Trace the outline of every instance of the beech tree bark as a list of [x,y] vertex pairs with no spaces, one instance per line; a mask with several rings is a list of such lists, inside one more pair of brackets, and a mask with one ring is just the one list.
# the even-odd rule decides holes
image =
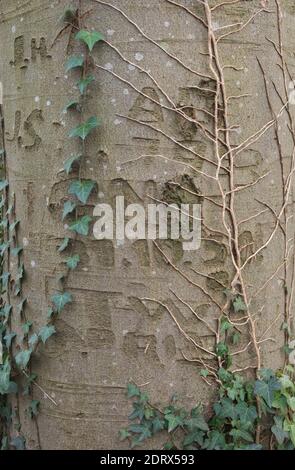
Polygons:
[[[124,196],[126,203],[150,204],[152,198],[167,202],[202,203],[202,247],[197,252],[183,252],[181,241],[97,241],[92,235],[71,240],[81,261],[77,270],[70,274],[66,287],[74,298],[56,322],[56,333],[33,357],[31,371],[38,375],[32,392],[41,402],[39,416],[32,421],[27,414],[28,398],[20,392],[13,404],[29,449],[121,449],[129,444],[119,442],[118,432],[128,421],[131,406],[126,396],[126,385],[131,380],[144,387],[155,402],[167,402],[175,392],[186,407],[202,401],[207,406],[214,392],[198,375],[203,363],[212,364],[217,338],[213,331],[220,318],[219,306],[227,305],[224,292],[241,292],[241,281],[232,260],[237,255],[222,223],[222,202],[217,181],[213,180],[216,170],[216,125],[222,128],[225,122],[215,114],[215,87],[210,66],[210,34],[226,35],[218,42],[220,65],[227,95],[227,131],[220,134],[219,146],[229,135],[233,152],[234,190],[228,181],[228,170],[221,168],[218,177],[223,187],[236,194],[234,212],[238,222],[236,236],[245,285],[251,302],[251,313],[257,337],[239,317],[241,340],[234,350],[232,370],[243,369],[250,377],[257,365],[257,346],[262,367],[280,368],[284,362],[284,322],[292,328],[294,260],[294,183],[286,196],[287,180],[292,178],[293,135],[290,131],[294,117],[294,106],[285,107],[286,92],[293,93],[295,35],[294,30],[295,7],[293,0],[281,1],[282,19],[278,14],[276,1],[242,0],[214,9],[209,19],[201,1],[131,0],[84,1],[72,4],[86,12],[85,25],[103,33],[106,41],[95,48],[93,70],[96,78],[87,95],[85,117],[97,115],[103,123],[86,144],[87,158],[81,168],[82,177],[94,179],[99,187],[86,204],[89,216],[98,202],[114,203],[116,195]],[[18,236],[23,247],[25,316],[37,328],[44,325],[51,296],[60,287],[57,280],[64,272],[64,256],[56,251],[65,236],[73,237],[62,217],[63,204],[67,197],[69,177],[61,170],[66,159],[79,151],[77,141],[68,138],[69,130],[77,125],[78,113],[63,113],[64,106],[78,95],[76,72],[65,73],[65,64],[70,54],[79,52],[81,44],[74,41],[75,29],[58,36],[64,25],[61,19],[69,4],[67,0],[0,0],[0,74],[4,95],[5,142],[10,195],[15,194],[16,218],[20,220]],[[22,330],[17,308],[21,299],[13,297],[12,329],[19,334],[13,348],[21,341]],[[284,81],[279,63],[281,58],[272,41],[283,47],[286,64]],[[16,267],[12,256],[9,266],[14,277]],[[147,446],[158,448],[162,445],[153,439]],[[176,112],[166,95],[186,116]],[[222,2],[208,1],[211,8]],[[222,167],[231,165],[225,156]],[[221,101],[219,113],[225,112]],[[236,34],[225,34],[236,29]]]

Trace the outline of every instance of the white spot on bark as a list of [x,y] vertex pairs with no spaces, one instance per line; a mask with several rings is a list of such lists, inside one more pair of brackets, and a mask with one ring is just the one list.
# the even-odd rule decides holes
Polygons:
[[38,96],[37,95],[34,99],[34,100],[37,104],[40,100],[40,97]]
[[104,64],[106,65],[104,66],[106,70],[111,70],[109,71],[113,70],[113,65],[110,63],[106,63],[108,64]]
[[16,31],[16,27],[14,24],[11,29],[12,33],[14,34]]
[[33,260],[31,260],[31,264],[30,262],[32,268],[35,268],[36,266],[36,262]]
[[138,52],[138,53],[135,54],[135,59],[140,62],[141,61],[144,59],[144,55],[143,54]]
[[108,29],[107,32],[108,35],[111,36],[115,33],[115,31],[111,29]]
[[23,246],[25,247],[29,245],[29,242],[27,238],[23,238]]

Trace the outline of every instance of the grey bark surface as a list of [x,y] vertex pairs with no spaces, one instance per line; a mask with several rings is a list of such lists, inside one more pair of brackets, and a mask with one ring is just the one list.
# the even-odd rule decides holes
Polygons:
[[[204,292],[189,283],[167,264],[153,243],[149,241],[126,242],[97,241],[92,236],[76,241],[76,251],[82,260],[78,268],[67,281],[67,290],[73,294],[74,302],[63,313],[56,325],[57,333],[34,357],[32,369],[38,376],[38,383],[56,401],[57,407],[36,388],[33,395],[42,401],[37,424],[26,416],[27,398],[20,395],[18,401],[22,430],[30,449],[98,449],[127,447],[118,440],[118,430],[126,425],[131,403],[126,398],[126,383],[132,379],[148,391],[153,401],[166,402],[175,392],[186,406],[200,402],[208,405],[213,392],[201,379],[194,360],[211,358],[184,338],[168,311],[159,304],[140,300],[145,297],[157,299],[167,305],[183,329],[206,349],[214,347],[214,337],[173,294],[173,290],[211,324],[216,317],[216,309]],[[68,180],[60,171],[66,158],[77,151],[77,143],[67,137],[69,130],[77,124],[76,114],[63,114],[62,109],[77,94],[75,73],[64,73],[68,33],[51,46],[62,25],[60,19],[69,2],[63,0],[0,0],[0,77],[4,91],[4,108],[10,191],[15,193],[17,217],[20,221],[19,238],[24,247],[26,317],[41,327],[45,323],[48,303],[57,286],[56,278],[64,271],[64,261],[56,249],[68,231],[61,221],[62,208],[67,192]],[[116,195],[124,195],[127,202],[150,203],[150,196],[171,201],[178,197],[185,197],[187,202],[196,202],[196,197],[174,191],[167,183],[172,180],[213,198],[217,198],[217,189],[213,183],[192,172],[180,162],[194,166],[202,171],[212,171],[211,166],[139,121],[158,128],[179,142],[211,159],[214,147],[197,128],[138,94],[127,82],[132,82],[137,88],[157,101],[164,98],[153,82],[145,75],[123,61],[116,52],[105,44],[95,49],[95,62],[105,68],[95,70],[97,81],[88,94],[86,117],[98,115],[104,123],[87,144],[87,160],[82,168],[82,177],[95,179],[99,187],[88,203],[89,215],[98,201],[114,203]],[[261,12],[239,35],[227,37],[220,45],[222,62],[244,70],[224,69],[228,95],[250,94],[242,99],[231,99],[229,115],[230,124],[238,126],[231,138],[236,145],[272,119],[264,90],[263,78],[257,62],[258,57],[269,77],[276,81],[279,74],[278,59],[273,47],[265,38],[278,41],[276,14]],[[176,104],[211,108],[210,96],[194,87],[204,85],[201,78],[183,67],[149,41],[117,11],[100,2],[84,1],[82,10],[93,9],[86,21],[89,27],[99,31],[131,61],[150,71]],[[193,69],[209,73],[207,61],[207,33],[200,23],[185,11],[164,0],[106,0],[124,11],[150,37]],[[270,175],[243,192],[237,201],[237,215],[242,220],[261,210],[260,199],[278,211],[282,198],[280,167],[274,129],[270,129],[235,160],[237,185],[250,184],[270,170]],[[226,246],[214,241],[216,237],[206,227],[221,229],[221,222],[213,205],[203,199],[202,210],[204,221],[201,249],[195,252],[183,252],[181,242],[163,241],[158,243],[174,264],[222,302],[224,288],[219,285],[231,283],[231,269]],[[248,266],[245,275],[251,293],[263,285],[282,260],[284,250],[282,234],[278,231],[267,250],[263,250]],[[261,336],[283,310],[284,288],[279,272],[255,300],[255,311],[263,310],[257,328]],[[245,258],[266,241],[275,220],[268,212],[258,219],[251,220],[240,234]],[[217,11],[214,17],[215,28],[245,20],[260,8],[261,1],[240,1]],[[263,366],[279,367],[283,364],[281,319],[268,334],[276,340],[260,344]],[[295,9],[293,0],[282,2],[285,24],[286,54],[291,73],[294,73],[294,27]],[[253,359],[253,351],[251,347],[238,359],[234,358],[233,368],[246,367]],[[283,158],[287,166],[293,144],[286,130]],[[199,15],[203,9],[197,1],[178,1]],[[142,155],[166,155],[173,161],[150,157],[123,164]],[[270,92],[277,111],[282,106],[273,87]],[[209,278],[198,277],[190,268],[208,274]],[[14,329],[21,330],[16,313],[13,318]],[[292,191],[289,215],[294,212],[294,195]],[[290,222],[288,236],[294,236],[294,226]],[[249,338],[246,334],[239,349],[247,345]],[[275,2],[270,0],[266,8],[275,10]],[[292,256],[288,268],[291,276],[294,262]],[[150,447],[159,448],[159,442],[151,441]],[[70,50],[80,50],[71,40]],[[108,71],[114,72],[127,81],[123,82]],[[205,113],[200,120],[209,125]],[[136,123],[117,115],[130,116]]]

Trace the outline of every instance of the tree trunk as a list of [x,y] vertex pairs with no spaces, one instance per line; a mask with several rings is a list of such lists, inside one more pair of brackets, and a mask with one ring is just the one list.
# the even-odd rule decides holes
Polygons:
[[[90,85],[81,118],[77,111],[62,112],[67,103],[79,95],[76,85],[80,73],[76,70],[65,73],[65,64],[70,55],[84,51],[82,44],[74,40],[75,29],[68,28],[58,36],[65,24],[61,19],[68,5],[67,0],[1,0],[0,5],[0,78],[3,84],[6,160],[10,202],[15,198],[15,220],[19,220],[16,244],[24,248],[21,258],[26,272],[22,288],[18,296],[11,295],[13,310],[11,327],[18,335],[13,344],[15,353],[22,344],[22,324],[33,321],[32,333],[44,326],[52,296],[61,289],[60,276],[64,275],[67,252],[59,253],[58,248],[66,235],[70,238],[71,250],[80,256],[78,268],[67,276],[64,287],[74,298],[55,322],[56,334],[34,352],[29,372],[22,372],[16,381],[25,384],[27,373],[37,373],[32,389],[33,398],[41,401],[39,416],[31,420],[26,411],[32,396],[24,396],[21,389],[13,404],[28,449],[116,449],[129,445],[119,441],[118,431],[126,425],[131,408],[125,392],[127,383],[133,381],[148,391],[153,401],[166,403],[175,392],[186,406],[201,402],[208,406],[214,392],[199,375],[200,369],[216,366],[215,347],[223,341],[222,312],[238,323],[235,333],[241,336],[239,344],[231,346],[232,358],[231,370],[243,369],[248,377],[261,367],[281,368],[284,363],[282,348],[289,339],[286,329],[292,327],[294,260],[294,221],[294,186],[292,182],[294,135],[288,130],[293,127],[294,111],[291,101],[282,109],[293,90],[295,36],[293,32],[295,9],[292,0],[281,1],[284,22],[281,26],[277,1],[242,1],[218,8],[210,14],[199,1],[131,0],[81,1],[84,26],[103,33],[106,43],[96,45],[93,53],[95,82]],[[67,136],[80,120],[96,115],[102,119],[102,124],[85,143],[86,156],[80,166],[80,177],[97,181],[97,188],[85,205],[78,206],[78,214],[92,216],[94,207],[99,201],[114,205],[116,196],[124,196],[126,203],[150,204],[155,199],[169,203],[200,203],[202,207],[202,239],[199,251],[185,251],[179,240],[98,241],[91,233],[86,237],[74,236],[68,229],[68,221],[62,221],[63,203],[68,199],[68,185],[76,177],[61,171],[66,158],[81,151],[79,141]],[[16,280],[20,264],[10,255],[11,282]],[[220,27],[246,22],[243,29],[216,42],[217,37],[242,26]],[[289,66],[280,67],[281,56],[270,41],[283,45],[284,59]],[[151,440],[145,447],[161,448],[159,440]],[[24,310],[20,316],[17,308],[25,299]],[[220,1],[210,1],[211,10]]]

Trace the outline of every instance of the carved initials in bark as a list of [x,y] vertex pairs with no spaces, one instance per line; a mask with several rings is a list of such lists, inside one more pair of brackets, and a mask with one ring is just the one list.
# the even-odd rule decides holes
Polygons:
[[[42,140],[35,129],[34,123],[42,123],[44,120],[42,113],[42,110],[34,109],[29,115],[24,122],[23,126],[24,134],[23,136],[20,135],[21,127],[21,120],[22,118],[21,111],[16,111],[15,115],[15,119],[14,130],[11,137],[7,131],[6,133],[6,141],[14,142],[17,138],[18,146],[27,149],[34,149],[38,150],[41,144]],[[24,139],[28,137],[33,143],[26,144]]]
[[32,38],[31,41],[30,54],[30,58],[25,57],[25,38],[23,35],[16,38],[14,42],[14,60],[10,61],[10,65],[20,68],[26,68],[31,60],[32,62],[36,62],[38,54],[40,56],[41,62],[52,57],[47,51],[46,38],[42,37],[40,38],[39,47],[36,38]]

